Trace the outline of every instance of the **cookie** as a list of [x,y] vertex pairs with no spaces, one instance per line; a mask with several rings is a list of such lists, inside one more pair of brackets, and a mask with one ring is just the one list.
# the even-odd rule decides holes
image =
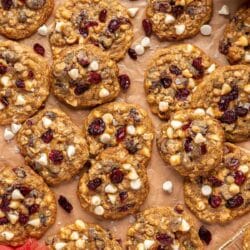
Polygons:
[[7,37],[11,39],[15,39],[16,40],[26,38],[30,36],[43,24],[44,24],[51,14],[53,10],[54,4],[54,0],[29,0],[23,1],[5,0],[1,0],[0,5],[0,34]]
[[146,71],[144,84],[147,100],[153,113],[158,115],[162,119],[169,119],[171,112],[175,112],[177,110],[189,107],[189,103],[191,99],[192,93],[195,88],[202,80],[204,76],[208,75],[214,71],[216,67],[216,64],[202,50],[195,46],[190,44],[181,44],[177,45],[174,45],[158,50],[151,60]]
[[250,248],[250,228],[247,228],[245,232],[244,233],[243,246],[243,250],[249,250]]
[[29,238],[40,238],[55,221],[56,213],[56,201],[53,192],[49,189],[40,176],[36,174],[27,166],[13,166],[1,161],[0,182],[0,244],[15,246],[21,245]]
[[67,249],[67,250],[84,249],[94,249],[117,250],[122,250],[120,245],[112,236],[108,231],[95,224],[90,224],[78,219],[74,223],[61,228],[57,234],[53,236],[49,236],[46,241],[46,244],[50,250]]
[[138,215],[135,223],[128,229],[126,246],[128,250],[143,249],[196,249],[202,250],[203,246],[199,238],[198,233],[194,226],[193,222],[187,214],[183,213],[179,214],[173,209],[169,207],[158,207],[146,210]]
[[184,194],[185,202],[194,214],[201,220],[208,223],[225,223],[245,214],[250,211],[250,154],[238,147],[227,142],[224,147],[224,153],[223,160],[216,170],[210,173],[207,177],[201,176],[192,181],[186,179],[184,186]]
[[165,1],[159,0],[149,0],[146,12],[146,15],[149,21],[151,22],[152,28],[157,37],[162,40],[175,41],[181,40],[192,37],[199,33],[201,26],[206,23],[210,21],[212,14],[212,0],[169,0]]
[[78,188],[78,194],[82,207],[89,211],[95,215],[108,219],[119,219],[138,211],[140,207],[148,195],[149,187],[145,166],[141,165],[133,156],[129,154],[127,150],[120,146],[121,147],[113,147],[105,150],[92,162],[91,167],[88,172],[85,173],[80,180]]
[[111,1],[107,0],[98,0],[94,1],[90,0],[68,0],[57,9],[54,27],[53,26],[53,31],[50,37],[50,41],[52,48],[52,52],[56,58],[64,48],[71,46],[74,44],[82,44],[91,43],[105,51],[113,60],[118,61],[124,57],[132,42],[133,36],[133,28],[126,8],[124,7],[116,0]]
[[46,109],[37,114],[37,115],[26,121],[20,130],[17,137],[17,142],[21,152],[25,158],[26,163],[34,169],[38,174],[42,176],[46,183],[50,185],[56,185],[64,181],[71,179],[84,165],[88,158],[88,149],[85,140],[81,131],[70,119],[66,114],[58,109],[52,108],[54,109]]
[[245,65],[237,65],[233,66],[228,66],[220,67],[211,74],[199,85],[197,87],[192,95],[191,106],[205,109],[207,113],[219,119],[225,131],[226,138],[228,141],[235,142],[245,141],[250,135],[250,111],[249,113],[250,101],[249,97],[250,89],[250,68]]
[[182,176],[188,176],[192,178],[199,175],[206,175],[211,170],[215,168],[222,160],[223,150],[222,148],[224,139],[224,133],[220,123],[216,120],[205,114],[205,112],[199,109],[194,110],[184,110],[174,113],[168,122],[162,125],[157,137],[157,143],[158,149],[163,160],[178,171]]
[[224,32],[223,38],[220,42],[219,51],[226,56],[230,64],[250,64],[250,46],[249,48],[250,42],[250,4],[248,3],[241,7],[231,19]]
[[90,44],[88,45],[77,45],[64,50],[59,56],[57,60],[54,63],[53,71],[54,77],[52,87],[54,95],[65,103],[73,107],[89,107],[108,102],[114,99],[119,95],[120,87],[118,80],[119,69],[115,62],[110,59],[108,55],[96,46]]
[[0,91],[0,125],[6,125],[13,122],[17,123],[21,123],[34,114],[43,104],[46,100],[49,94],[50,82],[51,75],[50,74],[50,68],[46,60],[42,57],[36,54],[29,48],[11,41],[2,41],[0,44],[0,82],[1,86]]

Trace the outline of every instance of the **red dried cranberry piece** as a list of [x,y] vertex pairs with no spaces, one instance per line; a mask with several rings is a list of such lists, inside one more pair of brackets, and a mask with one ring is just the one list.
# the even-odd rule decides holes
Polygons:
[[179,75],[183,72],[175,65],[170,65],[169,69],[171,73],[177,75]]
[[51,152],[49,154],[49,158],[53,163],[53,164],[57,165],[61,164],[64,158],[63,153],[61,151],[57,150],[51,150]]
[[229,49],[231,45],[231,42],[227,39],[225,39],[221,41],[219,45],[219,50],[222,54],[227,55],[229,53]]
[[223,181],[219,180],[218,178],[214,176],[210,176],[209,178],[208,176],[208,181],[210,182],[213,187],[219,187],[223,185]]
[[171,245],[173,242],[173,238],[170,236],[164,233],[157,233],[156,236],[157,241],[161,242],[160,243],[160,244],[165,245]]
[[92,20],[85,22],[85,25],[84,25],[87,29],[91,27],[98,26],[98,22],[94,21],[90,21]]
[[98,118],[94,119],[91,123],[88,128],[88,133],[91,135],[98,136],[96,135],[101,135],[104,131],[106,127],[106,126],[104,122],[101,118]]
[[7,67],[4,65],[0,63],[0,74],[5,74],[7,71]]
[[121,75],[118,77],[119,81],[119,83],[121,87],[123,90],[127,90],[130,86],[131,82],[129,76],[125,74]]
[[137,145],[133,139],[128,139],[127,141],[126,139],[125,146],[126,148],[130,154],[135,154],[138,150],[138,149]]
[[45,50],[43,46],[38,43],[35,43],[33,47],[33,48],[36,53],[41,55],[42,56],[46,55],[45,54]]
[[89,181],[87,185],[90,190],[95,191],[102,183],[102,179],[100,178],[96,178],[94,179]]
[[29,216],[26,215],[21,213],[20,215],[19,213],[19,220],[20,224],[25,225],[29,220]]
[[38,212],[38,211],[40,207],[38,204],[34,204],[28,207],[29,213],[31,215],[37,212]]
[[137,54],[135,50],[131,48],[129,48],[128,51],[128,55],[129,55],[131,59],[136,60],[137,60]]
[[89,89],[89,85],[87,84],[77,84],[74,90],[75,95],[80,95],[87,91]]
[[0,205],[0,209],[4,212],[8,212],[10,210],[9,206],[10,202],[10,200],[6,194],[4,196],[3,194],[2,200]]
[[244,200],[242,196],[241,195],[237,195],[227,200],[225,206],[228,208],[236,208],[241,206],[244,202]]
[[182,126],[182,130],[184,130],[184,131],[190,128],[190,127],[192,123],[192,121],[190,121],[188,122]]
[[12,8],[13,2],[12,0],[11,0],[1,0],[1,3],[4,10],[10,10],[11,6]]
[[193,60],[192,65],[197,71],[203,71],[204,69],[203,65],[202,64],[202,57],[198,57]]
[[73,210],[73,206],[72,205],[67,199],[67,198],[61,195],[60,194],[58,201],[59,205],[68,213],[69,213]]
[[207,152],[207,147],[205,143],[202,143],[200,146],[200,151],[202,155],[205,155]]
[[28,74],[28,78],[31,79],[35,78],[34,77],[34,75],[33,71],[29,70]]
[[119,195],[121,202],[122,202],[127,199],[128,195],[129,194],[125,191],[123,191],[119,193]]
[[240,186],[241,185],[245,182],[246,178],[246,177],[242,171],[239,170],[235,172],[234,175],[235,183]]
[[226,158],[224,162],[226,167],[230,169],[234,169],[238,168],[239,164],[240,166],[240,161],[238,159],[231,157],[233,158]]
[[87,28],[85,27],[80,27],[79,29],[79,33],[85,38],[89,35],[89,32]]
[[25,88],[25,84],[23,80],[19,79],[18,80],[17,79],[15,83],[17,87],[18,88]]
[[120,28],[121,22],[119,19],[113,19],[109,22],[108,29],[111,33],[114,33]]
[[173,15],[177,18],[184,13],[184,7],[180,5],[176,5],[172,7],[172,11]]
[[199,232],[199,235],[200,239],[206,243],[206,245],[210,245],[209,244],[212,239],[212,237],[211,232],[202,225],[200,228],[198,234]]
[[237,85],[233,85],[232,88],[231,92],[228,94],[228,97],[231,101],[237,99],[239,95],[239,90]]
[[44,143],[50,143],[53,138],[53,133],[52,129],[49,128],[46,132],[42,134],[41,139],[42,139]]
[[90,63],[88,59],[86,58],[87,59],[83,58],[79,59],[78,57],[78,62],[81,66],[85,68],[86,67],[88,67]]
[[124,126],[119,128],[118,128],[116,132],[116,140],[119,142],[123,140],[126,136],[126,127]]
[[21,192],[23,196],[27,196],[31,191],[32,190],[28,187],[24,186],[17,186],[16,188]]
[[99,21],[104,23],[105,21],[106,23],[107,15],[107,11],[108,10],[104,9],[100,11],[99,16]]
[[241,117],[245,117],[248,113],[248,109],[240,106],[238,107],[236,107],[235,111],[237,115],[237,116]]
[[0,220],[0,225],[3,225],[8,224],[9,221],[7,217],[1,217]]
[[226,111],[229,106],[230,100],[228,97],[229,96],[222,96],[219,101],[218,104],[220,111]]
[[142,25],[145,32],[146,36],[150,37],[152,34],[152,24],[150,20],[149,19],[145,19],[142,21]]
[[97,84],[101,82],[102,80],[102,78],[100,74],[96,72],[92,71],[90,72],[89,73],[88,78],[88,82],[90,82],[92,84]]
[[2,96],[1,99],[1,103],[5,106],[7,107],[9,104],[8,97],[6,96]]
[[178,100],[182,100],[182,101],[186,100],[190,93],[190,92],[189,90],[184,88],[185,89],[178,89],[176,92],[175,96]]
[[169,88],[171,86],[172,82],[172,81],[171,77],[166,77],[168,76],[161,78],[160,80],[161,86],[163,86],[165,88]]
[[231,124],[236,122],[238,117],[237,116],[236,112],[233,110],[228,110],[227,112],[226,110],[220,118],[220,120],[222,123]]
[[110,179],[112,183],[117,184],[121,183],[123,180],[124,176],[123,172],[119,169],[118,168],[114,168],[111,173],[110,175]]
[[189,153],[190,152],[193,150],[192,142],[192,138],[191,137],[187,137],[184,143],[184,148],[185,152]]
[[212,195],[209,197],[209,201],[208,199],[210,206],[211,204],[211,207],[215,208],[219,207],[222,201],[221,197],[220,196]]

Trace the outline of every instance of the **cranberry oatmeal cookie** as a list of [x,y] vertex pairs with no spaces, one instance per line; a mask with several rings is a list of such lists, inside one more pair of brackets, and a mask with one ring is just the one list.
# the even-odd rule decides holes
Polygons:
[[54,108],[55,109],[47,109],[42,111],[35,116],[25,122],[18,134],[17,139],[18,144],[27,164],[33,168],[36,172],[44,178],[45,182],[51,185],[56,185],[64,181],[71,179],[74,175],[78,173],[88,159],[88,149],[85,140],[81,131],[70,119],[64,112]]
[[170,113],[180,109],[189,107],[189,102],[191,99],[192,93],[195,88],[201,81],[203,77],[215,71],[216,65],[204,52],[194,45],[188,44],[181,44],[179,45],[174,45],[158,50],[149,65],[146,71],[144,84],[147,100],[153,113],[157,114],[161,119],[169,119]]
[[84,174],[80,180],[78,188],[78,194],[82,207],[86,209],[95,215],[108,219],[119,219],[138,211],[140,207],[145,200],[148,194],[149,188],[146,169],[131,155],[123,147],[119,146],[106,149],[93,161],[91,167],[88,172]]
[[123,102],[111,102],[113,103],[106,104],[93,109],[85,120],[83,129],[89,146],[90,155],[94,157],[101,153],[105,148],[120,145],[127,150],[129,154],[133,155],[135,160],[142,164],[147,164],[151,156],[152,146],[154,134],[152,123],[146,111],[135,104],[130,104]]
[[194,214],[201,220],[208,223],[225,223],[245,214],[250,211],[250,154],[235,145],[229,143],[225,143],[224,148],[224,155],[222,163],[218,167],[217,169],[210,173],[208,177],[201,176],[192,181],[186,179],[184,186],[184,194],[185,202]]
[[200,27],[204,24],[210,21],[212,14],[212,0],[149,0],[148,7],[147,5],[146,15],[152,25],[152,28],[155,34],[162,40],[174,41],[181,40],[195,36],[200,31]]
[[192,106],[202,108],[206,110],[207,114],[219,119],[225,131],[226,139],[233,142],[238,142],[247,140],[250,135],[250,114],[249,110],[250,106],[250,100],[249,96],[250,92],[250,70],[249,66],[239,65],[233,66],[226,66],[218,68],[203,81],[195,90],[192,96]]
[[245,230],[244,234],[243,243],[243,250],[249,250],[250,248],[250,227],[249,227]]
[[232,64],[250,64],[250,2],[241,7],[237,13],[232,17],[230,22],[227,26],[224,32],[223,38],[220,42],[219,50],[223,54],[227,56],[228,61]]
[[56,13],[56,17],[53,31],[50,37],[50,42],[54,56],[57,57],[63,49],[74,44],[78,44],[91,43],[99,47],[110,55],[111,59],[118,61],[124,57],[132,42],[133,36],[133,28],[126,8],[124,7],[116,0],[108,1],[110,0],[68,0],[60,7],[58,9]]
[[65,249],[65,250],[92,249],[118,250],[122,250],[120,244],[114,239],[109,231],[105,230],[98,225],[94,224],[87,223],[79,219],[74,223],[61,228],[57,234],[53,236],[49,236],[46,241],[46,244],[49,248],[49,250],[56,250]]
[[21,123],[34,114],[43,104],[46,100],[49,94],[50,82],[51,75],[50,74],[50,68],[46,60],[40,56],[36,54],[29,48],[23,45],[20,45],[15,42],[9,41],[0,41],[0,85],[1,83],[0,92],[0,125],[6,125],[13,122],[17,123]]
[[105,103],[114,99],[118,96],[120,89],[118,78],[119,70],[115,62],[111,60],[107,54],[97,47],[93,45],[79,45],[64,50],[54,63],[53,73],[55,78],[54,78],[52,87],[54,93],[59,99],[73,107],[86,107],[95,106],[99,104]]
[[56,201],[53,192],[49,189],[40,176],[36,175],[30,168],[25,166],[19,167],[14,167],[2,162],[1,161],[0,182],[0,244],[4,244],[14,246],[22,245],[28,238],[40,238],[55,221],[56,213]]
[[126,246],[128,250],[146,249],[150,250],[157,249],[164,249],[203,250],[203,245],[199,238],[198,233],[194,226],[192,221],[187,214],[183,213],[178,213],[173,209],[169,207],[159,207],[157,208],[153,208],[146,210],[138,215],[135,223],[128,229]]
[[0,0],[0,34],[5,36],[11,39],[16,39],[14,40],[26,38],[30,36],[43,24],[44,24],[51,14],[54,6],[54,0]]

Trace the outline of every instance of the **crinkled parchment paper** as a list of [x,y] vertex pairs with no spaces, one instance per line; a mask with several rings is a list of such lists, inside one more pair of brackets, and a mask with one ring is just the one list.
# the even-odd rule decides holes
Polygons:
[[[142,208],[145,209],[154,206],[173,206],[178,203],[183,203],[182,178],[162,161],[154,143],[152,159],[149,165],[148,172],[150,183],[150,192],[147,200]],[[59,205],[56,223],[48,231],[44,237],[54,233],[62,226],[72,222],[77,218],[81,218],[87,221],[98,223],[104,227],[109,228],[114,234],[118,238],[124,242],[128,225],[134,221],[134,217],[130,216],[122,220],[116,221],[106,221],[98,220],[88,214],[81,208],[76,194],[76,190],[79,177],[76,177],[73,181],[61,185],[53,189],[58,197],[61,194],[65,195],[73,205],[74,208],[71,214],[67,214]],[[128,102],[139,104],[147,110],[152,119],[156,130],[161,122],[158,118],[150,113],[150,110],[145,98],[143,84],[143,77],[146,66],[157,48],[166,46],[170,43],[164,42],[159,42],[153,35],[151,48],[135,62],[127,56],[123,61],[119,63],[120,73],[126,73],[131,77],[132,84],[128,92],[121,94],[118,100],[124,100]],[[194,38],[185,41],[196,45],[201,48],[221,65],[227,64],[225,57],[218,52],[218,43],[229,17],[222,16],[217,13],[224,3],[229,6],[231,13],[234,13],[244,0],[214,0],[214,14],[210,23],[213,29],[212,36],[206,37],[199,34]],[[241,236],[233,238],[250,219],[250,213],[224,226],[214,225],[206,225],[211,232],[213,239],[207,249],[220,249],[228,240],[232,240],[233,242],[221,249],[241,249]],[[8,143],[4,142],[3,135],[4,127],[0,127],[0,161],[6,160],[15,165],[20,165],[23,159],[18,152],[15,140]],[[144,35],[141,25],[141,21],[145,14],[146,0],[128,1],[130,0],[119,0],[128,7],[139,7],[139,13],[133,20],[135,35],[134,44],[140,41]],[[58,102],[53,96],[50,96],[46,106],[59,107],[68,114],[79,127],[82,127],[82,123],[89,111],[88,110],[80,111],[75,111]],[[19,42],[32,46],[36,41],[44,45],[46,49],[46,57],[51,58],[51,54],[47,37],[42,37],[36,34],[30,38]],[[174,189],[172,194],[167,194],[162,191],[162,183],[167,180],[171,180],[174,184]],[[250,144],[247,142],[240,145],[250,149]],[[193,215],[194,220],[197,222],[197,231],[201,223]],[[46,24],[51,25],[53,18],[52,16]],[[64,0],[56,0],[56,7]],[[185,210],[190,213],[186,206]],[[0,37],[1,40],[5,38]]]

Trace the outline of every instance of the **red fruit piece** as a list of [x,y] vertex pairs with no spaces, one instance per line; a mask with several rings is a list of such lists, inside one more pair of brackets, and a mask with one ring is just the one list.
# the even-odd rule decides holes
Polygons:
[[185,100],[186,100],[190,93],[190,92],[189,90],[184,88],[185,89],[179,89],[177,90],[175,95],[176,99],[184,101]]
[[238,170],[238,172],[237,170],[234,174],[235,184],[239,185],[239,186],[243,184],[245,182],[246,178],[246,177],[243,172],[242,172]]
[[11,209],[9,207],[10,203],[10,200],[6,194],[4,194],[2,198],[1,205],[0,203],[0,208],[3,212],[7,212]]
[[74,90],[75,95],[80,95],[87,91],[89,88],[89,84],[77,84]]
[[113,19],[109,22],[108,29],[111,33],[114,33],[120,28],[121,22],[119,19]]
[[45,50],[43,46],[38,43],[35,43],[33,47],[33,48],[36,53],[41,55],[42,56],[46,55],[45,54]]
[[7,71],[7,66],[4,65],[0,63],[0,73],[1,75],[6,73]]
[[68,213],[70,213],[72,211],[73,207],[71,203],[67,200],[67,198],[61,195],[60,194],[58,201],[59,205]]
[[199,235],[200,239],[206,243],[208,246],[209,244],[212,239],[212,237],[211,232],[202,225],[199,230]]
[[240,207],[244,202],[244,200],[242,196],[241,195],[237,195],[233,197],[229,199],[228,199],[225,205],[228,208],[232,208],[230,209]]
[[241,117],[245,117],[248,113],[248,109],[240,106],[239,106],[237,107],[236,107],[235,111],[238,116]]
[[142,25],[145,32],[146,36],[150,37],[152,34],[152,24],[150,20],[149,19],[145,19],[142,21]]
[[182,71],[175,65],[170,65],[169,69],[172,74],[177,75],[181,75]]
[[101,135],[104,131],[106,127],[106,126],[104,122],[101,118],[98,118],[94,119],[91,123],[88,128],[88,133],[91,135],[98,136],[96,135]]
[[28,207],[29,213],[31,215],[37,212],[38,212],[40,206],[38,204],[34,204]]
[[17,79],[15,83],[17,87],[18,88],[25,88],[25,84],[23,80],[19,79],[18,80]]
[[123,90],[127,90],[130,86],[131,83],[130,80],[129,76],[125,74],[121,75],[118,77],[118,78],[120,85]]
[[208,181],[210,182],[213,187],[218,187],[222,186],[223,182],[224,181],[219,180],[218,178],[214,176],[210,176],[209,178],[208,176]]
[[115,184],[118,184],[122,182],[124,177],[124,176],[123,172],[119,169],[118,168],[114,168],[111,173],[110,176],[111,182]]
[[[0,220],[0,225],[4,225],[9,223],[9,221],[7,217],[1,217]],[[0,247],[0,249],[1,249],[1,248]]]
[[160,243],[161,244],[166,246],[170,246],[173,242],[173,238],[170,236],[164,233],[157,233],[156,238]]
[[102,179],[100,178],[96,178],[94,179],[89,181],[87,185],[90,190],[95,191],[102,183]]
[[11,6],[12,8],[13,2],[12,0],[11,0],[1,0],[1,4],[4,10],[10,10]]
[[209,197],[209,203],[211,206],[211,207],[215,208],[219,207],[222,201],[222,200],[220,196],[212,195]]
[[226,167],[230,169],[237,169],[239,167],[240,163],[238,159],[231,157],[233,158],[229,158],[225,159],[225,163],[224,161]]
[[200,149],[201,155],[205,155],[207,152],[207,147],[205,143],[203,143],[200,145]]
[[2,96],[0,101],[1,101],[2,104],[7,107],[9,104],[8,97],[6,96]]
[[61,151],[57,150],[51,150],[51,152],[49,154],[49,158],[53,163],[53,164],[57,165],[61,164],[64,158],[63,153]]
[[102,22],[106,22],[107,16],[107,11],[108,10],[104,9],[100,11],[99,16],[99,21]]
[[193,148],[192,143],[192,138],[191,137],[187,137],[184,143],[184,148],[185,152],[189,153],[190,152],[191,152]]
[[92,71],[91,71],[88,76],[88,82],[90,82],[92,84],[97,84],[101,82],[102,80],[102,78],[100,74],[96,72]]
[[42,134],[41,139],[42,139],[44,143],[50,143],[53,138],[53,133],[52,129],[49,128],[46,132]]
[[119,193],[119,195],[121,202],[122,202],[127,199],[128,195],[126,191],[123,191]]
[[137,54],[135,50],[131,48],[129,48],[128,51],[128,55],[129,55],[131,59],[136,60],[137,60]]
[[236,122],[238,117],[237,116],[236,112],[233,110],[228,110],[227,112],[226,110],[220,118],[220,120],[222,123],[231,124]]
[[21,214],[20,212],[19,216],[19,220],[20,224],[24,225],[28,222],[29,218],[30,217],[24,214]]
[[31,191],[32,190],[28,187],[24,186],[17,186],[17,190],[18,188],[19,190],[22,194],[23,196],[27,196]]
[[169,88],[171,86],[172,82],[172,78],[167,76],[166,77],[162,77],[160,80],[160,82],[161,86],[165,88]]
[[116,140],[119,142],[123,140],[126,136],[126,127],[125,126],[118,128],[118,130],[116,132]]

